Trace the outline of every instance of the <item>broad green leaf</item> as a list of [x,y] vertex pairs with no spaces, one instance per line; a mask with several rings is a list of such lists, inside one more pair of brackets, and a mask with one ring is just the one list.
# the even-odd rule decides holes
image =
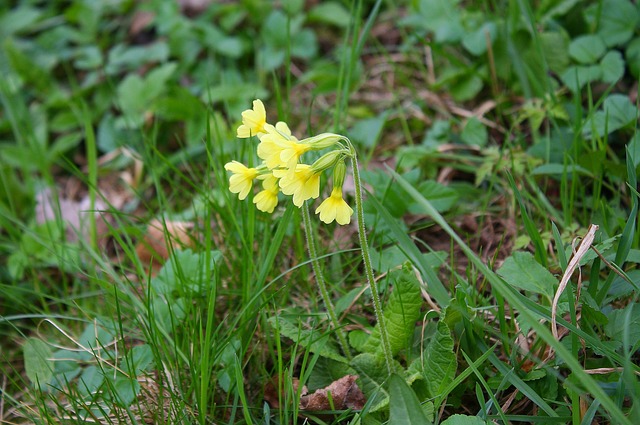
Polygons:
[[301,346],[308,349],[308,350],[321,356],[341,362],[346,362],[346,360],[340,353],[337,347],[330,339],[330,334],[315,330],[301,329],[280,315],[279,317],[271,317],[267,320],[273,328],[278,330],[281,335],[293,340]]
[[620,52],[614,50],[609,52],[604,56],[600,62],[600,66],[602,70],[602,81],[609,84],[613,84],[617,82],[624,74],[625,68],[625,63]]
[[462,45],[467,51],[476,56],[479,56],[483,54],[487,51],[488,43],[493,44],[497,36],[497,27],[495,23],[490,21],[485,23],[475,31],[465,35],[462,41]]
[[636,37],[628,44],[625,50],[625,54],[626,62],[630,72],[636,79],[640,77],[640,37]]
[[221,251],[210,251],[208,257],[209,263],[208,268],[205,262],[207,258],[207,254],[203,252],[196,253],[189,249],[174,251],[169,261],[166,262],[156,277],[151,280],[151,284],[153,288],[157,293],[168,294],[180,288],[200,292],[206,290],[211,277],[206,275],[207,272],[212,274],[215,268],[215,264],[222,256]]
[[480,122],[476,117],[471,117],[466,123],[460,135],[462,141],[466,143],[466,144],[479,146],[481,147],[486,145],[488,141],[488,132],[486,126]]
[[582,64],[593,64],[604,55],[606,48],[605,44],[601,37],[597,35],[585,35],[575,38],[569,45],[569,54],[573,59]]
[[434,33],[436,41],[441,43],[446,42],[456,42],[460,40],[465,33],[461,20],[460,12],[457,7],[459,0],[421,0],[419,6],[419,8],[422,19],[421,25],[428,30]]
[[141,387],[137,379],[132,379],[128,377],[118,374],[110,389],[112,392],[113,401],[121,407],[127,407],[131,405],[140,391]]
[[638,9],[628,0],[604,0],[602,4],[600,19],[600,25],[598,29],[598,33],[602,38],[607,46],[611,47],[622,44],[629,40],[633,36],[638,20]]
[[625,343],[631,347],[637,347],[640,340],[640,304],[629,304],[626,308],[613,310],[608,315],[609,320],[605,327],[606,335],[613,340],[621,343]]
[[607,98],[603,103],[602,110],[597,111],[590,120],[586,121],[583,129],[585,137],[590,137],[594,131],[600,137],[605,136],[605,132],[609,134],[633,123],[638,117],[638,109],[630,100],[628,96],[621,94],[611,94]]
[[388,405],[389,401],[389,394],[384,387],[384,383],[389,375],[386,363],[382,355],[378,355],[367,353],[363,353],[353,358],[350,364],[355,369],[358,374],[360,382],[362,383],[361,388],[371,406],[369,410],[373,412],[381,409]]
[[53,376],[52,352],[48,344],[41,340],[36,338],[28,338],[23,345],[23,353],[26,375],[33,384],[38,385],[43,388],[48,384]]
[[104,382],[104,374],[102,369],[95,365],[91,365],[83,369],[82,373],[79,378],[77,386],[79,393],[85,396],[91,396],[95,395]]
[[580,91],[584,85],[601,79],[602,75],[602,68],[597,65],[590,65],[588,66],[572,66],[566,69],[561,75],[561,80],[572,92],[576,93]]
[[335,381],[349,374],[355,374],[355,371],[346,363],[340,362],[324,357],[319,357],[316,362],[309,378],[306,384],[310,392],[320,388],[325,388]]
[[390,406],[389,424],[395,424],[418,425],[431,425],[425,416],[415,392],[407,384],[403,379],[396,374],[392,374],[389,380]]
[[497,272],[508,284],[519,289],[535,293],[544,295],[549,298],[553,297],[555,285],[557,284],[557,279],[546,269],[536,261],[532,254],[522,251],[518,251],[506,259],[503,264]]
[[444,321],[439,321],[437,327],[436,333],[423,353],[424,359],[423,358],[424,375],[426,379],[430,396],[434,398],[442,395],[444,391],[455,376],[457,368],[457,359],[454,350],[454,342],[450,332],[449,328]]
[[[391,350],[395,355],[401,350],[407,347],[410,339],[413,335],[416,322],[420,316],[420,311],[422,304],[421,292],[419,284],[411,266],[405,265],[401,271],[397,271],[392,274],[393,284],[393,290],[384,309],[384,318],[389,340]],[[372,353],[380,350],[381,343],[380,338],[380,330],[377,324],[365,346],[365,350]]]
[[565,71],[565,70],[569,64],[569,56],[568,52],[569,44],[569,37],[563,32],[554,32],[546,31],[539,34],[539,37],[542,53],[550,70],[559,74]]
[[348,131],[348,135],[351,140],[369,148],[373,148],[377,144],[387,119],[388,113],[383,113],[378,116],[357,121],[353,127]]
[[327,1],[319,3],[308,12],[308,17],[309,21],[320,22],[335,25],[339,27],[345,28],[349,25],[351,18],[350,12],[340,3],[336,1]]
[[[455,205],[459,198],[459,194],[456,190],[437,182],[433,180],[425,180],[417,185],[417,190],[426,198],[430,200],[436,209],[440,212],[445,212]],[[408,209],[410,213],[417,214],[422,213],[422,210],[418,204],[414,202],[411,202]]]
[[460,414],[456,414],[451,416],[441,423],[441,425],[485,425],[489,422],[486,422],[480,418],[475,416],[469,416]]

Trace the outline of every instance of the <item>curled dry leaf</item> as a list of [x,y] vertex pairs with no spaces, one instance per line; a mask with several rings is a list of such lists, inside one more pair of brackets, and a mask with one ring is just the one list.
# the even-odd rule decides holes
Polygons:
[[148,224],[146,233],[142,241],[137,244],[136,251],[143,264],[152,264],[153,269],[157,268],[169,258],[170,252],[169,246],[175,249],[179,249],[185,246],[191,246],[192,240],[189,234],[189,230],[193,229],[194,224],[189,222],[173,221],[163,221],[155,219]]
[[300,402],[300,410],[312,411],[347,410],[345,409],[360,410],[364,407],[366,400],[364,395],[356,383],[357,376],[353,375],[347,375],[335,381],[325,388],[318,390],[311,394],[301,397]]

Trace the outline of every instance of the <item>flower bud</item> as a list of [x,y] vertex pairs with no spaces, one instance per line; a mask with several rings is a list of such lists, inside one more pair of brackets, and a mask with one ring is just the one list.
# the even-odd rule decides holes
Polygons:
[[334,150],[323,155],[317,160],[312,164],[311,168],[314,173],[318,174],[332,167],[341,159],[344,154],[342,150]]
[[312,149],[317,150],[321,150],[333,146],[338,143],[343,139],[343,136],[337,134],[331,133],[323,133],[318,135],[301,140],[301,142],[312,146]]
[[333,173],[333,184],[334,188],[338,188],[342,189],[346,175],[346,170],[347,168],[345,163],[344,158],[340,158],[340,159],[335,165]]

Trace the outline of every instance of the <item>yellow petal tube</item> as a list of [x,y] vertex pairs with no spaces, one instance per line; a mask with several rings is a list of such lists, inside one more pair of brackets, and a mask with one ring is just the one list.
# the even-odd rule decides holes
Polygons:
[[273,213],[274,210],[278,203],[278,197],[279,189],[277,179],[271,173],[264,178],[263,185],[263,190],[254,197],[253,201],[258,210],[269,213]]
[[240,200],[244,200],[247,196],[252,187],[253,181],[258,175],[258,170],[255,168],[249,168],[235,160],[225,164],[225,169],[232,172],[232,174],[229,179],[229,190],[233,193],[237,193]]
[[320,220],[327,224],[328,224],[335,220],[338,224],[343,225],[349,224],[352,213],[353,215],[353,210],[344,200],[342,196],[342,187],[334,187],[330,196],[323,201],[320,206],[316,209],[315,213],[319,215]]
[[264,128],[266,124],[266,111],[264,105],[261,100],[258,99],[253,101],[253,109],[249,109],[242,112],[242,125],[239,126],[237,130],[237,138],[248,138],[252,136],[257,136],[265,132]]

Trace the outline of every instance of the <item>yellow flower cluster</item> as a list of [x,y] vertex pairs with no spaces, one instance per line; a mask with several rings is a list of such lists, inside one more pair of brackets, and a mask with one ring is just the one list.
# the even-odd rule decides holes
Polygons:
[[[237,138],[249,138],[255,136],[259,139],[257,154],[263,163],[254,168],[250,168],[236,161],[230,161],[224,168],[232,173],[229,179],[229,190],[243,200],[247,197],[253,186],[254,180],[261,180],[263,190],[254,195],[253,202],[260,211],[272,213],[277,205],[279,192],[292,197],[294,205],[301,207],[306,200],[318,198],[320,193],[320,176],[326,171],[333,168],[333,188],[331,194],[315,211],[323,222],[328,224],[334,221],[342,225],[349,224],[353,210],[342,198],[342,188],[346,172],[345,159],[351,156],[350,150],[342,144],[344,137],[333,133],[324,133],[300,141],[294,136],[286,123],[281,121],[273,125],[267,123],[266,110],[261,100],[254,100],[252,109],[242,112],[242,123],[237,130]],[[301,158],[306,152],[323,150],[329,148],[333,149],[311,164],[301,163]]]

